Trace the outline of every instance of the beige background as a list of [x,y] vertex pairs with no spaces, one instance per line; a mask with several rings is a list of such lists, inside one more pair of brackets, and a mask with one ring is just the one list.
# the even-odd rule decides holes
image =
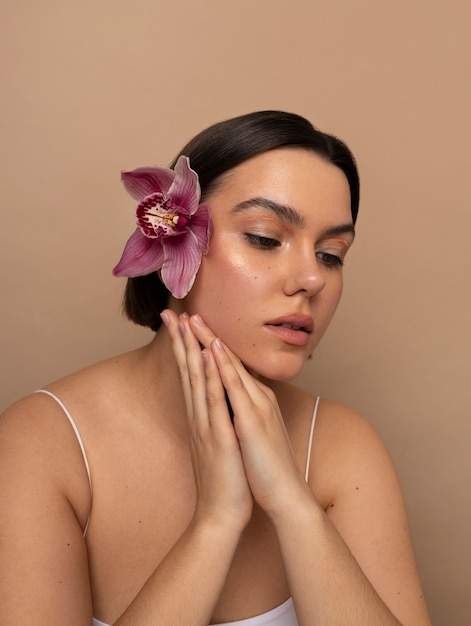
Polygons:
[[165,0],[0,1],[1,12],[1,265],[1,408],[52,379],[147,340],[150,335],[121,319],[119,308],[123,283],[109,274],[133,228],[132,203],[119,183],[119,171],[145,164],[166,164],[189,137],[214,121],[261,108],[279,108],[302,113],[322,128],[346,139],[357,156],[362,174],[363,192],[357,240],[347,265],[345,298],[332,327],[300,381],[305,387],[348,403],[366,415],[382,434],[395,460],[404,486],[419,564],[435,625],[454,626],[469,624],[468,607],[471,590],[470,503],[470,227],[470,40],[471,4],[468,0],[324,0],[237,0]]

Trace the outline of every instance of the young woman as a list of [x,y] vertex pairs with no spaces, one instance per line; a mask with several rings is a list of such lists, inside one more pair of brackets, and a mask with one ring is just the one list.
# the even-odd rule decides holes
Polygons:
[[291,384],[319,342],[334,313],[342,291],[342,263],[352,243],[359,198],[358,176],[352,155],[340,140],[316,130],[300,116],[269,110],[228,120],[203,131],[184,148],[172,168],[142,168],[122,175],[127,189],[137,199],[137,226],[114,273],[129,276],[125,299],[126,314],[134,321],[157,331],[150,345],[93,366],[54,383],[13,405],[0,420],[0,623],[4,626],[23,624],[121,626],[237,624],[241,626],[392,625],[426,626],[430,624],[414,559],[401,492],[392,463],[379,438],[362,417],[342,405],[310,395]]

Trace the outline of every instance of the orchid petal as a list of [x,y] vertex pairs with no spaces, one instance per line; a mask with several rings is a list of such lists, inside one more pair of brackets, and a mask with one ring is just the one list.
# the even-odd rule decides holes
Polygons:
[[168,196],[171,200],[173,204],[179,206],[182,212],[186,215],[193,215],[197,210],[200,198],[200,189],[198,180],[198,176],[195,171],[190,168],[188,156],[180,156],[175,166],[175,177],[168,191]]
[[114,276],[121,276],[134,277],[147,275],[161,268],[164,257],[161,240],[155,239],[151,239],[143,235],[139,227],[128,240],[120,260],[113,270]]
[[135,199],[139,201],[143,200],[147,196],[155,192],[159,192],[166,194],[170,188],[175,178],[175,172],[170,169],[162,167],[142,167],[131,171],[122,172],[121,177],[124,185],[129,194]]
[[191,218],[191,230],[195,235],[198,241],[198,246],[201,253],[206,254],[208,250],[209,242],[212,232],[212,223],[209,206],[206,204],[201,204],[198,209]]
[[164,283],[174,297],[180,299],[185,297],[190,290],[193,284],[201,262],[201,254],[197,237],[190,231],[180,237],[176,237],[165,239],[163,243],[164,255],[164,260],[162,265],[161,278]]

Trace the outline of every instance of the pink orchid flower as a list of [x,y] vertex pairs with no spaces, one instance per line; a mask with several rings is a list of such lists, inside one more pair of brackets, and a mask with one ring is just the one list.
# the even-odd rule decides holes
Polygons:
[[173,170],[162,167],[142,167],[129,172],[122,172],[122,179],[126,189],[138,202],[135,213],[138,227],[127,242],[120,261],[113,270],[113,275],[131,277],[144,276],[159,270],[161,279],[173,296],[180,299],[186,296],[193,284],[201,262],[202,255],[207,252],[212,229],[212,224],[208,204],[199,204],[201,193],[197,173],[190,168],[188,156],[180,156]]

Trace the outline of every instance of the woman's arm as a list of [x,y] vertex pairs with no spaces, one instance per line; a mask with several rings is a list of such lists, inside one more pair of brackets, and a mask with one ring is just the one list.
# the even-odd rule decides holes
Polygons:
[[87,562],[87,554],[83,534],[90,506],[89,483],[80,450],[72,432],[62,415],[44,399],[36,396],[24,399],[0,416],[0,623],[5,626],[16,626],[20,624],[68,624],[88,626],[92,620],[91,598]]
[[402,495],[394,467],[387,452],[375,432],[360,416],[337,405],[327,407],[326,412],[335,412],[339,423],[332,441],[332,467],[339,468],[334,471],[335,494],[325,514],[311,494],[294,502],[272,518],[277,531],[300,623],[309,625],[318,621],[323,624],[376,625],[431,626],[415,562]]
[[121,617],[115,622],[115,626],[153,626],[157,624],[183,624],[191,626],[207,626],[210,622],[214,607],[219,597],[241,533],[235,526],[232,530],[220,521],[208,519],[194,519],[185,532],[148,580],[135,599]]

